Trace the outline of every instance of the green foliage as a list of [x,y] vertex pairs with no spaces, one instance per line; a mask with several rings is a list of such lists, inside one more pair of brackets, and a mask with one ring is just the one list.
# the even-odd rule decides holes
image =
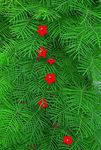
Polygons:
[[[101,5],[100,0],[32,0],[1,0],[0,5],[0,82],[0,150],[68,150],[100,150],[101,146],[101,78]],[[52,73],[56,74],[56,82],[49,86],[44,80],[46,73]],[[47,54],[47,58],[43,59],[37,60],[37,51],[42,46],[44,46],[48,50]],[[40,37],[37,32],[38,25],[47,25],[48,35]],[[71,146],[65,145],[62,138],[66,135],[72,135],[74,143]],[[37,103],[42,98],[47,99],[49,107],[46,109],[41,109]],[[51,66],[45,61],[50,58],[56,59],[56,63]]]

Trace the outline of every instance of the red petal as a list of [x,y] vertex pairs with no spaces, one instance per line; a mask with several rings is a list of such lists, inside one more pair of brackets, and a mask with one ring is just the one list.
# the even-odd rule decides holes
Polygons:
[[50,80],[47,81],[48,84],[51,84],[54,83]]
[[43,27],[45,31],[47,28],[47,26],[45,25]]
[[43,51],[41,55],[41,56],[45,58],[46,56],[46,52],[48,51]]
[[39,36],[43,36],[46,35],[42,32],[38,33],[41,35]]
[[47,100],[46,100],[42,98],[38,103],[40,105],[43,103],[47,103]]
[[38,60],[41,56],[41,54],[38,54]]
[[40,106],[42,102],[42,101],[41,99],[38,103]]
[[43,104],[39,107],[43,108],[47,108],[48,106],[48,104],[46,103]]

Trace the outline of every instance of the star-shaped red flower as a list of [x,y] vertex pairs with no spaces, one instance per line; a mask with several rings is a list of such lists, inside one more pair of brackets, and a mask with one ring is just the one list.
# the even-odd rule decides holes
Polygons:
[[51,83],[56,82],[55,74],[46,74],[45,79],[45,81],[49,84],[53,84]]
[[45,58],[46,56],[47,50],[44,49],[44,47],[40,47],[40,48],[41,49],[37,50],[38,54],[38,59],[41,57]]
[[65,143],[63,144],[70,145],[73,143],[73,140],[71,136],[64,136],[63,142]]
[[43,25],[39,25],[37,31],[41,37],[42,36],[43,36],[47,34],[48,33],[47,28],[47,26],[45,25],[41,26]]
[[51,65],[55,63],[56,61],[57,60],[51,58],[46,61]]
[[48,101],[42,98],[38,103],[39,104],[41,109],[49,107],[48,106]]

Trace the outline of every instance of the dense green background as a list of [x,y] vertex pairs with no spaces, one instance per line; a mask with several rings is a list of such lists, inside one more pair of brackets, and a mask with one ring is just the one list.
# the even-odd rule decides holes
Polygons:
[[[101,102],[100,98],[101,86],[100,81],[101,83],[101,2],[97,0],[6,0],[0,0],[0,150],[101,150]],[[40,46],[44,46],[48,51],[47,58],[36,61],[37,55],[36,51]],[[44,80],[46,73],[56,73],[57,82],[51,85],[47,85]],[[36,31],[39,25],[47,25],[48,33],[45,37],[40,37]],[[37,103],[42,97],[48,100],[49,106],[47,109],[40,109]],[[66,135],[71,135],[74,141],[73,145],[69,146],[63,144],[63,137]],[[47,65],[46,60],[51,57],[56,58],[56,62],[53,66]],[[54,128],[54,124],[58,126],[58,128]]]

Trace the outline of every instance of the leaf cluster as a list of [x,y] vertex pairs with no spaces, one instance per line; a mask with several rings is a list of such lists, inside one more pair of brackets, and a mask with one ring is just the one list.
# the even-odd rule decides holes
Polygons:
[[[1,0],[0,3],[0,46],[1,44],[0,53],[0,127],[0,149],[3,150],[47,150],[90,150],[88,149],[96,150],[100,150],[101,144],[101,103],[100,99],[101,87],[101,16],[101,2],[97,0],[36,0],[7,0],[9,1]],[[36,50],[40,48],[41,45],[48,49],[47,58],[43,59],[37,60],[37,55]],[[47,72],[56,74],[56,83],[49,85],[43,80]],[[48,33],[45,37],[40,37],[36,32],[38,25],[43,25],[47,25]],[[40,109],[37,103],[42,97],[48,100],[49,107],[46,109]],[[73,138],[73,145],[69,146],[63,144],[63,137],[70,134]],[[56,63],[51,66],[46,62],[48,58],[56,58]]]

